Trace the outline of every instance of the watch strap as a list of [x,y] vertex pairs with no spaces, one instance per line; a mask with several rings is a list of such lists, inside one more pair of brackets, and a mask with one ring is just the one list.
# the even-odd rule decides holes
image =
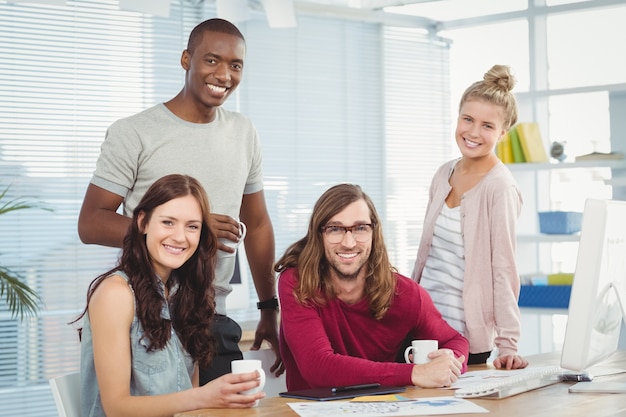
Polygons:
[[279,305],[278,302],[276,295],[270,299],[262,301],[257,302],[257,307],[259,310],[268,309],[272,309],[277,310]]

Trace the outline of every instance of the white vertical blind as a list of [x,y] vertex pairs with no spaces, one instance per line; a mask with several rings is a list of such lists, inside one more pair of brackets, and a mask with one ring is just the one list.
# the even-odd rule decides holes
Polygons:
[[[75,329],[66,324],[83,309],[88,282],[113,264],[118,252],[114,249],[81,244],[76,233],[77,215],[107,127],[114,121],[171,98],[182,87],[183,75],[179,60],[190,30],[201,20],[216,15],[212,7],[174,1],[169,19],[119,11],[117,0],[80,0],[61,7],[0,2],[0,189],[10,186],[9,197],[24,197],[53,210],[30,209],[0,216],[0,265],[12,268],[41,293],[44,303],[39,317],[20,322],[9,315],[4,300],[0,299],[0,416],[56,416],[48,378],[79,369],[79,345]],[[275,227],[278,256],[289,244],[304,235],[312,206],[321,193],[334,183],[351,182],[360,184],[374,200],[385,222],[387,243],[394,263],[405,274],[410,273],[427,196],[426,189],[435,168],[449,156],[448,45],[440,40],[430,40],[413,30],[388,28],[379,24],[299,16],[297,29],[269,29],[264,17],[257,15],[239,26],[246,37],[248,48],[243,84],[225,106],[250,116],[260,132],[263,149],[267,205]],[[257,319],[257,311],[233,311],[237,320]]]
[[383,199],[386,212],[386,241],[390,250],[392,263],[403,273],[410,276],[412,271],[428,199],[429,186],[436,169],[452,156],[452,148],[456,148],[450,129],[450,97],[449,44],[443,39],[428,37],[414,29],[387,27],[385,31],[385,46],[383,60],[385,67],[384,81],[385,91],[385,128],[384,145],[387,186]]
[[330,186],[340,182],[356,182],[377,198],[384,194],[383,88],[381,58],[382,37],[378,25],[339,20],[299,17],[297,29],[272,30],[262,21],[254,21],[245,25],[248,51],[243,87],[241,91],[241,111],[249,116],[258,128],[263,146],[266,193],[270,214],[277,232],[277,254],[281,255],[288,245],[304,235],[312,206],[320,195]]
[[418,30],[336,19],[307,18],[299,16],[297,29],[272,30],[262,21],[253,21],[244,25],[248,46],[244,82],[240,91],[241,110],[253,120],[259,131],[263,148],[266,196],[276,235],[277,256],[281,255],[287,246],[304,236],[314,202],[328,187],[341,182],[357,183],[372,197],[385,224],[386,241],[394,264],[405,274],[410,274],[426,205],[428,185],[437,167],[451,155],[448,43],[441,39],[431,39]]
[[67,323],[78,314],[84,305],[86,288],[91,279],[111,266],[118,252],[109,248],[83,245],[77,237],[77,214],[107,127],[113,121],[141,110],[176,93],[181,84],[182,76],[179,60],[188,32],[201,18],[201,8],[174,4],[169,19],[119,11],[117,1],[85,1],[81,0],[59,7],[34,4],[0,3],[0,161],[0,190],[10,186],[8,198],[23,197],[53,210],[30,209],[0,216],[0,262],[23,276],[42,296],[44,303],[39,317],[20,322],[9,315],[3,299],[0,304],[0,416],[55,416],[56,412],[47,382],[48,378],[78,369],[79,351],[77,332]]

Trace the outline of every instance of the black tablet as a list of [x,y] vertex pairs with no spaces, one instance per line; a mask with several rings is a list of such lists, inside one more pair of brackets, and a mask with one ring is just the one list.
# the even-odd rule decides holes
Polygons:
[[374,386],[376,387],[363,388],[359,389],[339,390],[330,387],[316,388],[294,391],[282,392],[278,395],[282,397],[310,400],[323,401],[327,401],[352,398],[360,396],[397,393],[405,391],[406,387],[394,386]]

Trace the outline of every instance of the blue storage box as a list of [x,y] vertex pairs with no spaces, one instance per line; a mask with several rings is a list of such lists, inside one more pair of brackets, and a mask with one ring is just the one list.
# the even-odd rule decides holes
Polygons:
[[544,286],[522,285],[520,290],[520,294],[518,304],[521,307],[552,308],[568,308],[571,291],[571,285],[548,285]]
[[539,225],[540,233],[547,234],[573,234],[581,231],[583,213],[579,212],[553,211],[549,212],[539,212]]

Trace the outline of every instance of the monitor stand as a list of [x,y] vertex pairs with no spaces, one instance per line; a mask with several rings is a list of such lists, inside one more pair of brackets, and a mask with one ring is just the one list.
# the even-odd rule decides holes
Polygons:
[[[591,367],[579,372],[570,371],[565,373],[561,380],[566,381],[580,381],[569,387],[569,393],[626,393],[626,369],[603,366],[603,363],[611,357]],[[617,380],[604,380],[604,377],[622,374]]]
[[568,391],[571,393],[591,393],[600,394],[604,393],[621,394],[626,393],[626,380],[622,381],[607,381],[595,380],[597,381],[583,382],[579,382],[569,387]]

